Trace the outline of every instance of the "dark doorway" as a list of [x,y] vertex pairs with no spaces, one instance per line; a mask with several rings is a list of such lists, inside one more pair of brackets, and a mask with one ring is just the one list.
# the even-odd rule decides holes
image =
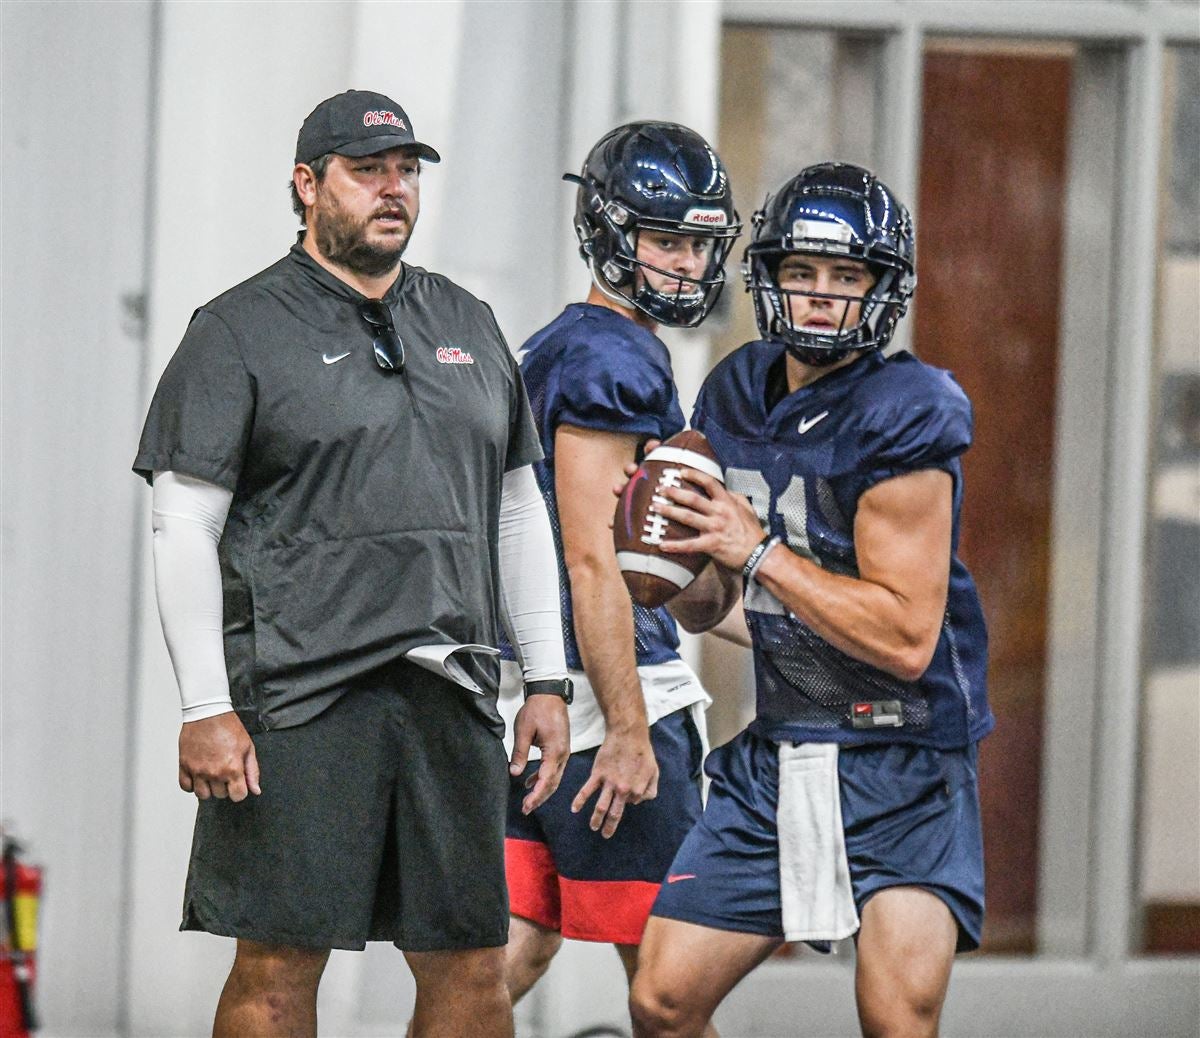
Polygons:
[[1060,285],[1072,60],[1069,48],[1002,46],[949,41],[932,46],[925,54],[918,229],[919,288],[916,299],[914,350],[926,361],[953,371],[975,407],[975,444],[963,462],[967,487],[960,551],[980,586],[991,638],[990,695],[999,725],[982,746],[980,763],[988,876],[985,950],[1032,953],[1036,940],[1039,814],[1047,644],[1056,393],[1059,346]]

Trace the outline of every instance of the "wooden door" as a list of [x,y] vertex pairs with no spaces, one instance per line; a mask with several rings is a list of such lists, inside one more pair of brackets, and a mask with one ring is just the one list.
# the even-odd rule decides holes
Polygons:
[[998,728],[981,747],[980,765],[988,878],[985,949],[997,952],[1033,952],[1036,930],[1038,831],[1047,646],[1056,383],[1059,345],[1060,281],[1072,58],[1068,52],[940,45],[925,55],[914,349],[924,361],[952,370],[975,406],[975,442],[964,461],[966,489],[960,553],[978,582],[992,640],[989,686]]

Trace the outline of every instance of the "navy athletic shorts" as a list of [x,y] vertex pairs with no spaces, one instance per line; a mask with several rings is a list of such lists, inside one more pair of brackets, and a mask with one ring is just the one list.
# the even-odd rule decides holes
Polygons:
[[509,918],[504,879],[504,815],[508,784],[507,761],[501,738],[471,693],[404,660],[363,678],[324,711],[303,724],[252,734],[260,767],[262,793],[239,802],[214,798],[199,803],[181,928],[298,947],[361,949],[368,940],[391,941],[405,951],[425,951],[504,946]]
[[[842,818],[853,894],[860,915],[871,895],[892,886],[913,886],[928,890],[947,903],[959,926],[958,952],[976,949],[980,943],[984,909],[984,876],[975,746],[950,750],[895,744],[840,748],[838,759]],[[651,913],[716,929],[783,937],[776,814],[778,790],[778,744],[746,731],[710,754],[704,769],[712,780],[702,820],[682,844]]]
[[590,776],[597,749],[571,754],[558,791],[531,815],[521,814],[521,802],[526,793],[525,779],[538,768],[536,760],[510,786],[506,847],[507,874],[511,912],[574,939],[632,945],[640,944],[644,926],[664,875],[683,839],[701,815],[701,741],[689,707],[664,716],[650,728],[651,740],[660,771],[657,798],[638,804],[627,804],[617,831],[609,840],[592,831],[589,824],[597,793],[578,814],[571,814],[571,802]]

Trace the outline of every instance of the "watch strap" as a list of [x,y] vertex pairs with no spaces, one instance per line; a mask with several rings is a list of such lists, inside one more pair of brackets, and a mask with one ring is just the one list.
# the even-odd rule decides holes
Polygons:
[[528,699],[532,695],[544,694],[557,696],[569,705],[573,700],[573,684],[570,678],[560,678],[556,679],[547,679],[524,682],[524,698]]

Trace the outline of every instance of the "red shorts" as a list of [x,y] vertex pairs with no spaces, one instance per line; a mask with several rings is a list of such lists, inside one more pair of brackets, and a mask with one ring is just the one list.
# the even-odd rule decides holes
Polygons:
[[571,814],[571,802],[589,777],[597,749],[571,754],[557,793],[531,815],[522,815],[520,805],[527,791],[524,779],[538,767],[536,760],[511,784],[506,837],[506,869],[511,913],[575,939],[637,946],[661,883],[683,839],[701,816],[702,743],[688,707],[662,718],[651,727],[651,739],[660,771],[657,798],[627,807],[615,835],[607,840],[588,826],[595,798],[578,814]]

